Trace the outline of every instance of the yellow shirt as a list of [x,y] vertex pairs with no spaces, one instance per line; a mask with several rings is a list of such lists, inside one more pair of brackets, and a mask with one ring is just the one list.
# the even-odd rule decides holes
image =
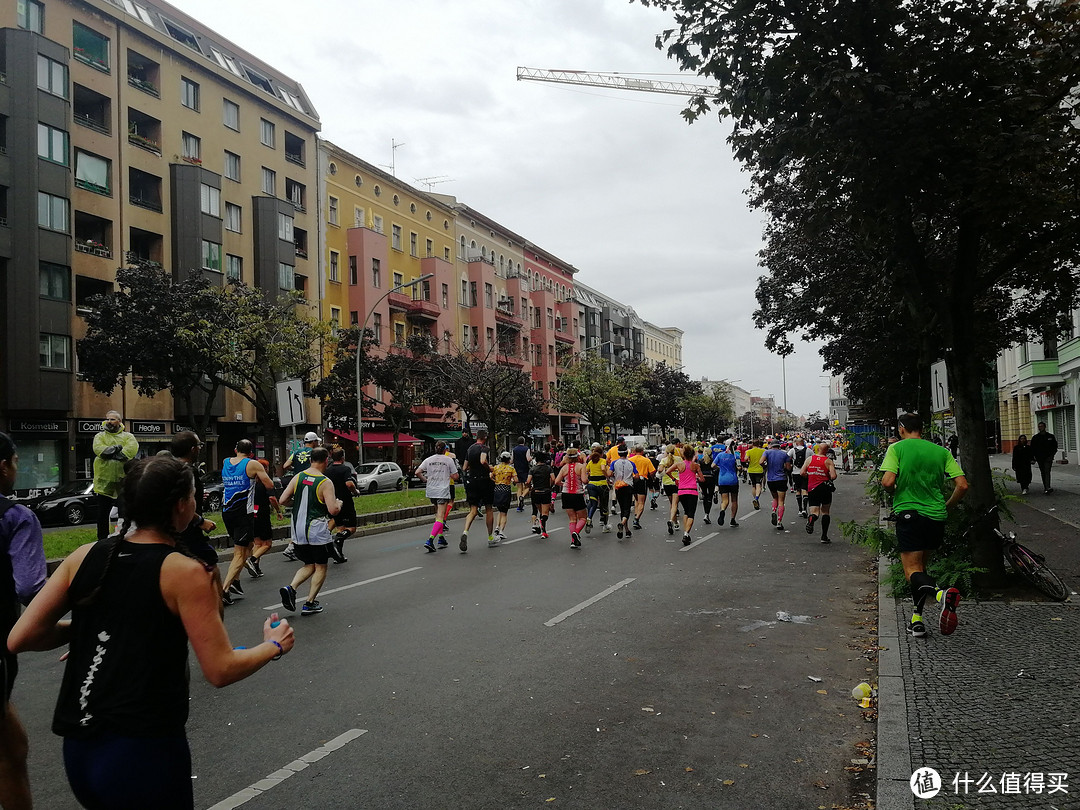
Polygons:
[[516,475],[513,465],[500,463],[492,469],[492,476],[496,485],[509,485],[514,482]]
[[646,478],[656,472],[655,466],[649,458],[643,455],[634,455],[628,459],[634,463],[637,468],[640,477]]
[[754,446],[747,453],[747,461],[748,465],[747,469],[748,473],[757,474],[763,473],[764,469],[761,464],[761,459],[765,452],[764,448]]
[[590,460],[586,463],[586,467],[588,478],[591,483],[601,483],[607,481],[608,462],[603,459],[594,462]]
[[606,455],[606,459],[609,464],[619,457],[618,448],[618,444],[615,444],[609,449]]

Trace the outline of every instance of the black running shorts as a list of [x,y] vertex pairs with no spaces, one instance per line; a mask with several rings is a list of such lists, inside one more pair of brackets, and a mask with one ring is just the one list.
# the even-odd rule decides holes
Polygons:
[[685,516],[692,519],[695,517],[699,499],[698,494],[691,494],[683,493],[678,496],[679,507],[684,511]]
[[234,546],[246,547],[251,545],[253,538],[253,516],[245,511],[241,510],[229,510],[222,513],[224,526]]
[[820,485],[809,491],[806,502],[808,507],[818,507],[832,503],[833,492],[831,488],[823,485]]
[[587,509],[585,497],[582,493],[563,493],[561,496],[561,505],[564,510],[578,510],[583,511]]
[[945,521],[934,520],[924,516],[914,510],[906,510],[897,514],[896,531],[898,551],[903,552],[932,551],[940,546],[944,537]]
[[301,544],[294,544],[294,550],[298,560],[306,565],[327,565],[329,561],[330,544],[311,545]]
[[788,487],[786,480],[769,480],[767,483],[769,491],[774,494],[787,491]]

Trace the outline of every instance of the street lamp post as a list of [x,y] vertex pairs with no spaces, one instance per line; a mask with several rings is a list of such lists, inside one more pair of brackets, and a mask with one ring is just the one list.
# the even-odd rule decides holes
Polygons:
[[435,273],[427,273],[409,282],[401,284],[395,284],[373,303],[366,316],[360,332],[356,349],[356,370],[357,426],[358,456],[358,464],[364,464],[362,413],[362,388],[360,366],[363,338],[365,334],[371,317],[376,307],[391,294],[409,288],[414,288],[421,282],[433,277]]

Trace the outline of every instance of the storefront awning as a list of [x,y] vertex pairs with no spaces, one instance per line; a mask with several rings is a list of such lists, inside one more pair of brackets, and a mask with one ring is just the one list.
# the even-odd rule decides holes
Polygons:
[[[393,442],[393,432],[387,431],[364,430],[363,440],[364,446],[391,446]],[[342,431],[326,429],[326,433],[353,443],[357,443],[357,433],[353,431]],[[405,433],[398,433],[398,444],[421,444],[422,440]]]
[[434,441],[455,441],[461,438],[462,431],[459,430],[455,431],[418,431],[419,435],[430,439]]

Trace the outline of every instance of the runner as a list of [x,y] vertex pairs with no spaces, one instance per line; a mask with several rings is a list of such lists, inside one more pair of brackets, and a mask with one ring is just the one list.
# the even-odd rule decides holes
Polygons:
[[538,515],[539,523],[532,528],[533,532],[540,535],[546,540],[549,536],[547,530],[547,522],[552,505],[551,500],[552,480],[553,472],[548,463],[548,454],[542,451],[537,453],[535,459],[536,463],[531,469],[526,482],[528,489],[532,492],[531,497],[534,513],[534,520]]
[[578,450],[572,447],[566,452],[567,464],[558,471],[553,486],[563,485],[562,496],[562,504],[568,518],[571,537],[571,549],[581,548],[580,533],[587,518],[587,508],[583,492],[586,481],[585,465],[580,463]]
[[636,466],[638,474],[633,483],[633,491],[635,504],[634,509],[634,521],[633,526],[634,530],[641,530],[640,519],[644,512],[647,493],[647,489],[655,479],[656,468],[652,461],[645,455],[643,447],[639,445],[634,447],[632,454],[628,459]]
[[736,519],[738,510],[739,476],[741,465],[732,440],[723,446],[722,451],[714,456],[714,463],[717,469],[717,487],[720,499],[720,510],[718,515],[717,524],[721,526],[725,523],[726,512],[730,507],[731,513],[730,526],[734,528],[739,526]]
[[261,464],[253,458],[254,448],[251,440],[241,439],[235,446],[235,456],[224,460],[222,468],[223,496],[222,519],[233,546],[233,557],[222,585],[221,601],[226,605],[233,605],[233,596],[245,596],[238,578],[252,549],[254,537],[255,492],[253,482],[257,479],[272,493],[274,488],[272,481]]
[[435,507],[433,523],[429,538],[423,546],[429,554],[436,551],[436,539],[440,550],[447,547],[445,536],[446,523],[452,503],[453,482],[460,477],[457,463],[453,456],[447,453],[447,443],[439,439],[435,446],[435,453],[423,460],[416,470],[418,477],[426,484],[425,493]]
[[683,512],[683,546],[691,545],[691,532],[697,507],[699,486],[703,478],[700,467],[694,459],[696,454],[694,448],[689,444],[683,450],[683,458],[677,460],[672,468],[677,476],[678,502]]
[[296,588],[310,579],[309,594],[301,609],[302,617],[322,612],[324,608],[316,598],[325,580],[332,539],[329,528],[330,517],[339,513],[341,502],[335,497],[333,484],[324,474],[330,456],[325,448],[318,447],[311,450],[309,467],[293,477],[280,499],[281,506],[287,505],[296,495],[297,503],[292,512],[292,538],[297,558],[304,564],[295,574],[291,584],[280,589],[283,607],[291,611],[296,611]]
[[809,493],[807,502],[809,513],[805,529],[808,534],[813,534],[816,521],[820,519],[822,530],[821,543],[826,544],[831,542],[828,533],[831,519],[830,512],[834,487],[833,482],[837,476],[834,462],[827,455],[827,441],[815,447],[810,456],[798,473],[806,480]]
[[468,552],[468,532],[482,505],[486,507],[484,517],[488,535],[489,546],[493,544],[494,512],[493,508],[494,486],[490,472],[489,455],[486,430],[477,430],[476,442],[469,447],[463,467],[466,474],[465,486],[467,501],[470,508],[459,543],[460,552]]
[[662,489],[664,494],[669,499],[669,515],[667,523],[667,530],[669,535],[673,535],[678,515],[678,471],[676,464],[680,459],[676,452],[676,445],[671,445],[666,448],[665,455],[658,466]]
[[333,542],[330,549],[330,554],[336,564],[348,562],[342,550],[344,541],[355,532],[357,520],[354,497],[357,493],[355,478],[355,470],[352,465],[344,461],[344,450],[336,446],[331,453],[331,462],[326,469],[326,475],[334,485],[335,495],[342,504],[341,510],[331,521],[330,529],[333,534]]
[[619,458],[621,449],[626,447],[626,437],[621,435],[617,439],[617,443],[611,446],[607,451],[605,458],[609,465]]
[[787,477],[792,465],[788,453],[780,449],[780,442],[774,438],[770,443],[769,448],[762,456],[762,465],[766,472],[767,485],[772,496],[772,508],[771,521],[778,531],[784,531],[783,520],[785,508],[785,502],[788,486]]
[[[254,480],[253,547],[251,555],[245,560],[244,567],[253,578],[260,578],[265,575],[261,570],[260,558],[271,550],[273,541],[273,530],[270,513],[272,509],[280,519],[283,514],[272,488],[268,491],[261,476]],[[266,458],[257,459],[269,478],[270,463]]]
[[518,483],[518,499],[517,512],[523,512],[525,499],[528,491],[525,483],[529,474],[530,464],[533,459],[532,452],[525,443],[525,436],[518,436],[517,445],[512,449],[513,463]]
[[760,509],[759,498],[762,489],[762,480],[764,476],[764,470],[761,464],[761,459],[764,454],[763,441],[755,438],[746,452],[745,460],[746,468],[750,483],[754,510]]
[[744,437],[737,446],[737,453],[739,457],[742,483],[748,483],[748,462],[747,453],[753,445]]
[[658,454],[655,449],[649,449],[646,456],[654,468],[654,473],[649,477],[648,486],[651,491],[650,506],[651,511],[657,509],[657,500],[662,490],[661,477],[659,473],[659,465],[662,460],[664,453]]
[[703,520],[705,524],[711,524],[710,514],[711,508],[716,498],[717,474],[717,469],[714,463],[712,446],[705,444],[697,454],[697,460],[702,472],[701,495],[704,514]]
[[[601,516],[602,532],[607,534],[610,530],[608,522],[610,490],[608,482],[609,464],[603,455],[600,443],[593,443],[590,456],[586,464],[588,503],[588,512],[585,527],[586,533],[591,533],[594,515],[598,508]],[[616,458],[618,458],[618,444],[611,449],[616,451]],[[621,446],[625,448],[625,442]]]
[[628,523],[634,498],[634,486],[639,475],[637,466],[628,458],[628,449],[624,443],[619,449],[619,457],[610,465],[609,472],[610,479],[614,486],[616,500],[620,509],[620,520],[617,530],[617,538],[622,539],[625,534],[628,539],[633,536]]
[[789,451],[789,456],[791,460],[791,475],[792,487],[796,494],[798,509],[800,517],[807,517],[807,512],[805,506],[805,499],[808,491],[807,486],[807,477],[800,472],[805,465],[808,454],[808,449],[804,439],[800,433]]
[[499,457],[499,462],[492,470],[491,476],[494,483],[493,503],[494,509],[498,511],[497,524],[494,530],[494,541],[489,543],[489,547],[496,545],[506,539],[505,530],[513,494],[513,485],[520,482],[511,463],[512,457],[511,451],[503,451]]

